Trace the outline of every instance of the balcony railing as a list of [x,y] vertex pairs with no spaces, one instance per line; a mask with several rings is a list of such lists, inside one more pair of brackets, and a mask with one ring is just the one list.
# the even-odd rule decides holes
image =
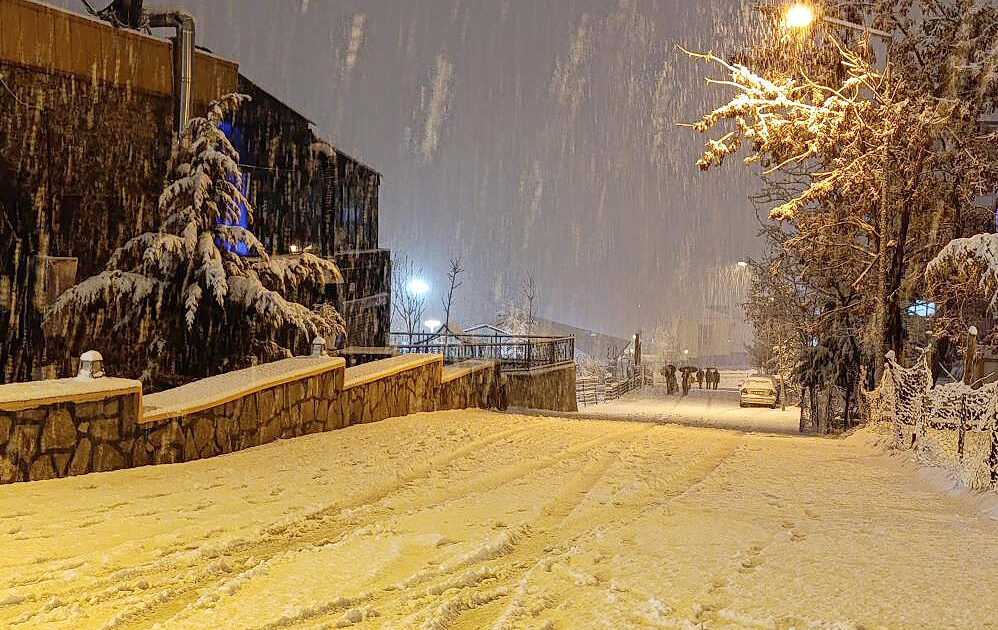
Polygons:
[[574,361],[574,337],[555,337],[520,335],[508,335],[484,336],[428,333],[392,333],[392,345],[397,348],[400,354],[419,353],[442,354],[447,364],[476,359],[492,359],[500,361],[502,371],[518,371],[556,365]]

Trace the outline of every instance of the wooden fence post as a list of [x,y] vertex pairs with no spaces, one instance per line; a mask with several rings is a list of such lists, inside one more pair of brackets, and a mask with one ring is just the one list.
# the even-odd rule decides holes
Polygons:
[[966,393],[961,398],[961,405],[959,415],[958,440],[957,449],[960,461],[962,462],[964,453],[965,431],[965,424],[967,412],[966,399]]
[[974,380],[973,375],[975,365],[978,333],[976,326],[970,326],[968,330],[968,335],[967,346],[965,356],[964,375],[963,382],[968,385],[972,384]]
[[991,475],[991,484],[993,488],[998,487],[998,423],[994,423],[992,429],[991,452],[989,460]]

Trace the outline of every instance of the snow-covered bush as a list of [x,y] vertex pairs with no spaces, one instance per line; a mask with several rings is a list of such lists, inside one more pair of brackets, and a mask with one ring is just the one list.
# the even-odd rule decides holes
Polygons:
[[[250,97],[234,93],[211,103],[206,116],[192,119],[179,140],[173,180],[167,184],[158,202],[164,219],[158,231],[135,236],[115,252],[104,270],[61,295],[45,318],[45,327],[51,349],[74,355],[87,348],[100,349],[113,373],[137,377],[152,383],[197,378],[305,351],[314,335],[334,338],[344,333],[343,318],[329,305],[303,306],[320,298],[324,283],[341,279],[335,263],[307,254],[286,258],[271,258],[253,233],[237,225],[242,210],[253,212],[240,190],[242,178],[237,153],[218,125],[226,115]],[[237,246],[251,252],[247,258],[236,253]]]

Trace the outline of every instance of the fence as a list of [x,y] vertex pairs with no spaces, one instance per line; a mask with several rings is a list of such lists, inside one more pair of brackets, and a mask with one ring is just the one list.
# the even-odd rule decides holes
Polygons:
[[638,389],[644,386],[653,384],[653,373],[646,369],[640,369],[619,380],[611,379],[602,379],[594,377],[583,378],[576,381],[577,385],[576,396],[579,405],[591,405],[618,399],[625,394]]
[[891,424],[895,447],[915,450],[928,463],[955,467],[965,484],[973,488],[998,488],[998,383],[987,384],[976,389],[960,382],[934,386],[927,360],[924,356],[911,367],[900,366],[890,352],[881,382],[877,390],[865,393],[870,406],[871,420]]
[[501,370],[505,372],[527,370],[572,362],[575,354],[574,337],[555,337],[520,335],[507,335],[485,336],[426,333],[392,333],[392,345],[396,347],[400,354],[427,353],[444,355],[446,363],[456,363],[477,359],[492,359],[500,362]]

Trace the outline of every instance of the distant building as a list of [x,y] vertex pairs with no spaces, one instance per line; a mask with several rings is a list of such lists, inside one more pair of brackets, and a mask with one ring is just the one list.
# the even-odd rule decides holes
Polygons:
[[[39,325],[43,311],[64,289],[102,269],[113,251],[130,237],[159,225],[158,197],[167,178],[172,144],[184,93],[175,91],[174,42],[27,0],[1,0],[0,73],[7,87],[0,86],[0,273],[0,381],[30,380],[46,362]],[[306,250],[336,260],[344,274],[343,284],[327,286],[327,297],[346,317],[349,344],[371,346],[388,344],[390,253],[378,247],[379,173],[314,136],[311,122],[239,73],[237,64],[198,49],[193,55],[190,96],[192,115],[202,115],[209,100],[238,90],[253,97],[223,129],[239,150],[247,196],[256,211],[252,230],[272,254],[283,255]]]
[[669,322],[679,353],[689,350],[688,354],[676,355],[675,360],[688,360],[695,364],[723,366],[739,366],[752,364],[746,348],[748,342],[747,329],[744,318],[716,310],[707,309],[706,315],[698,317],[678,317]]

